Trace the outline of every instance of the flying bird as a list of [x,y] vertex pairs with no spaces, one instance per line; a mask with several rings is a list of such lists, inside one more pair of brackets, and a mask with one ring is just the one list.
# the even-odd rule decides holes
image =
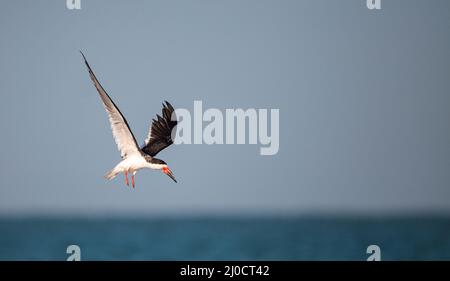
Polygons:
[[131,173],[132,186],[135,187],[135,176],[138,170],[145,168],[160,170],[167,175],[174,181],[177,182],[172,172],[164,161],[155,157],[159,152],[174,143],[171,134],[173,129],[177,124],[173,106],[168,102],[163,103],[162,116],[157,115],[157,118],[152,120],[148,135],[142,147],[139,147],[126,119],[99,82],[82,52],[80,51],[89,72],[90,77],[99,94],[105,108],[107,112],[114,139],[121,154],[122,160],[104,176],[109,180],[115,178],[117,174],[124,173],[126,186],[129,186],[128,174]]

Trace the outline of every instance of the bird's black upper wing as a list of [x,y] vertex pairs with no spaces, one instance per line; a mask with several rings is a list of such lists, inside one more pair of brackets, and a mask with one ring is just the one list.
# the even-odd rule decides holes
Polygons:
[[173,140],[171,136],[173,128],[177,125],[176,117],[172,105],[168,102],[166,100],[164,105],[163,103],[162,113],[162,117],[159,115],[157,115],[157,119],[153,119],[148,135],[144,145],[141,149],[142,151],[151,156],[155,156],[159,152],[173,143]]

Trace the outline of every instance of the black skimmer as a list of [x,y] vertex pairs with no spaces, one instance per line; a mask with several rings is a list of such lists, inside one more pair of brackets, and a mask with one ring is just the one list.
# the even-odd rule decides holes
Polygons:
[[122,161],[104,176],[109,180],[113,179],[118,173],[124,173],[125,177],[125,182],[129,187],[128,174],[131,173],[132,185],[134,189],[135,181],[134,177],[137,171],[143,168],[158,169],[170,177],[173,181],[177,182],[172,172],[164,161],[153,157],[159,152],[173,143],[171,135],[173,129],[177,123],[174,113],[174,109],[170,103],[166,101],[162,109],[162,117],[157,114],[157,119],[153,119],[148,135],[143,146],[140,148],[125,118],[109,96],[99,82],[82,52],[80,51],[87,67],[91,78],[99,94],[105,108],[108,114],[109,120],[114,138],[122,157]]

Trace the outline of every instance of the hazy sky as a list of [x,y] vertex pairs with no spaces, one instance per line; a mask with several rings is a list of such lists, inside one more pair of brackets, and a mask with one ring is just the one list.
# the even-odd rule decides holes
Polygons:
[[[293,1],[246,0],[242,1],[82,1],[82,10],[67,10],[64,1],[2,1],[0,9],[0,128],[1,132],[0,163],[0,214],[38,213],[129,214],[252,212],[257,213],[294,212],[307,213],[348,211],[363,212],[450,211],[450,1],[382,1],[382,11],[367,10],[365,1]],[[159,155],[172,169],[178,180],[177,185],[159,171],[146,170],[138,172],[136,190],[126,187],[122,175],[110,182],[102,177],[121,159],[113,140],[105,112],[90,80],[78,50],[83,50],[99,79],[126,117],[140,143],[144,141],[150,121],[161,109],[161,102],[167,98],[175,107],[192,110],[194,100],[202,100],[204,108],[280,108],[280,150],[276,156],[260,156],[259,145],[182,145],[170,147]]]

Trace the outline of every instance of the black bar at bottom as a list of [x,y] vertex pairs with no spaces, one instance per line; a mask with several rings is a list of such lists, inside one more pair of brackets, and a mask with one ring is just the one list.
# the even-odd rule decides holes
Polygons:
[[364,280],[376,278],[380,280],[399,274],[403,277],[412,276],[416,277],[447,276],[450,272],[450,263],[446,262],[308,262],[278,261],[247,261],[243,262],[229,261],[168,261],[116,262],[83,262],[0,262],[0,271],[2,275],[7,274],[17,277],[23,274],[39,277],[59,277],[63,279],[67,277],[89,277],[96,275],[103,277],[111,276],[116,277],[141,277],[146,280],[273,280],[301,280],[307,276],[316,278],[325,277],[343,277],[347,278],[354,277]]

